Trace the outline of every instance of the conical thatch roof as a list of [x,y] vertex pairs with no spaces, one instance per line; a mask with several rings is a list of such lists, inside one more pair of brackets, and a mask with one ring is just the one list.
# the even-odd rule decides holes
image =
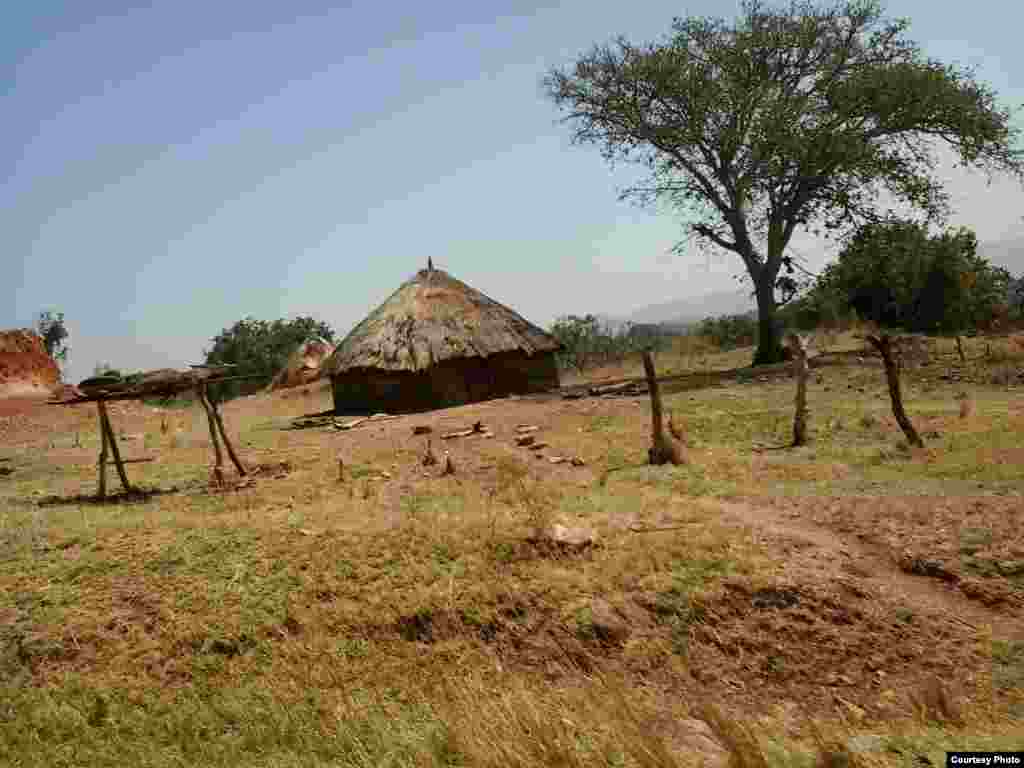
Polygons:
[[322,338],[316,337],[307,340],[298,346],[288,359],[285,364],[268,386],[266,390],[271,391],[309,384],[319,379],[324,373],[323,365],[334,351],[334,346]]
[[506,352],[520,352],[530,355],[558,350],[561,346],[557,340],[513,311],[441,270],[427,269],[419,272],[399,287],[390,297],[349,333],[339,345],[325,367],[330,376],[358,368],[398,371],[421,371],[446,360],[476,357],[480,358]]

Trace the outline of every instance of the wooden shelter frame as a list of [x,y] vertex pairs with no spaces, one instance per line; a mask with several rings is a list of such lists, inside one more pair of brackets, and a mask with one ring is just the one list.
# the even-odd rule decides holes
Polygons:
[[124,465],[133,461],[122,459],[106,406],[108,402],[123,400],[138,400],[151,397],[172,397],[193,390],[206,413],[215,460],[213,474],[218,484],[223,484],[223,456],[220,443],[222,439],[227,453],[240,476],[244,477],[249,473],[238,457],[225,428],[223,419],[215,402],[208,395],[208,384],[264,377],[260,376],[229,376],[230,366],[194,366],[188,371],[161,370],[146,372],[121,381],[88,380],[79,385],[79,394],[67,399],[48,401],[52,405],[72,405],[93,402],[97,404],[101,443],[101,449],[98,460],[98,498],[106,498],[108,448],[123,487],[128,494],[137,492],[128,479]]

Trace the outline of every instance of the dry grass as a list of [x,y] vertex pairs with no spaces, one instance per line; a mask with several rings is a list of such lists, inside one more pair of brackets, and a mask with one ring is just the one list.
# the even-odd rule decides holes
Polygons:
[[[906,406],[930,444],[922,456],[899,449],[878,366],[854,364],[815,370],[809,392],[812,442],[807,449],[775,451],[791,434],[792,385],[789,381],[736,383],[667,395],[666,406],[686,428],[692,463],[682,467],[646,467],[650,415],[643,399],[487,403],[340,432],[283,430],[291,418],[329,408],[329,391],[243,399],[224,407],[226,424],[248,462],[288,462],[290,470],[259,475],[249,488],[210,493],[205,418],[198,409],[118,407],[113,424],[138,438],[124,442],[127,455],[153,454],[159,461],[129,467],[142,484],[180,490],[133,504],[90,504],[71,498],[94,487],[98,437],[93,410],[72,408],[27,414],[10,423],[3,455],[12,470],[0,490],[0,763],[17,765],[523,765],[675,766],[731,755],[737,766],[813,765],[815,760],[885,762],[888,747],[937,761],[945,749],[1009,747],[1024,710],[1024,658],[1019,641],[972,631],[936,610],[875,590],[879,575],[840,574],[838,561],[725,515],[722,500],[774,505],[839,532],[863,531],[881,547],[910,545],[1012,591],[1021,588],[1005,564],[1024,557],[1016,515],[1024,472],[1019,436],[1024,417],[1013,390],[964,382],[936,382],[909,370]],[[478,419],[497,430],[497,438],[447,441],[457,473],[422,466],[423,445],[409,426],[430,424],[435,434]],[[533,532],[554,522],[595,529],[599,545],[577,551],[531,542]],[[580,456],[586,466],[554,465],[512,445],[513,426],[539,424],[550,455]],[[908,680],[937,671],[937,662],[960,699],[912,699]],[[885,749],[865,756],[847,749],[850,737],[882,733]],[[704,741],[678,724],[693,720],[709,724]],[[787,598],[778,608],[751,609],[767,596]],[[731,354],[707,359],[707,369],[728,367]],[[704,350],[679,349],[680,366]],[[604,626],[610,610],[625,626]]]

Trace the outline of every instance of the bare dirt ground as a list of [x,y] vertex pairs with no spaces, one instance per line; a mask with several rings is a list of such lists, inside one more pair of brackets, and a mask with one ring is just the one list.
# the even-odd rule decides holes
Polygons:
[[[712,700],[770,732],[806,740],[808,720],[822,718],[851,732],[936,717],[965,740],[1024,717],[1024,414],[1013,374],[977,374],[953,380],[954,362],[936,354],[927,366],[907,372],[907,408],[929,442],[925,452],[908,450],[892,422],[878,368],[855,360],[816,369],[811,394],[813,441],[808,449],[784,450],[790,427],[792,390],[788,377],[729,377],[706,389],[682,385],[665,402],[686,430],[692,464],[677,468],[645,467],[650,417],[646,397],[510,399],[365,423],[346,431],[327,426],[293,430],[292,419],[330,409],[329,391],[315,386],[233,401],[222,410],[245,463],[265,469],[228,490],[211,488],[205,418],[196,410],[117,403],[110,412],[127,456],[155,459],[128,467],[133,481],[170,492],[133,504],[91,504],[98,444],[94,409],[8,401],[0,407],[0,506],[9,510],[0,531],[0,613],[19,628],[26,671],[39,686],[59,686],[68,672],[110,685],[165,689],[256,676],[272,688],[299,675],[341,675],[350,687],[388,675],[447,674],[459,664],[569,688],[599,672],[620,675],[658,702]],[[592,529],[598,543],[578,550],[538,543],[532,532],[553,522]],[[372,649],[348,660],[346,670],[318,666],[323,643]],[[442,464],[446,450],[456,471],[447,477],[421,461],[428,439]],[[479,421],[494,434],[441,439]],[[531,427],[540,451],[514,444],[521,427]],[[921,686],[928,679],[942,680],[941,695]],[[266,642],[274,660],[258,661]],[[211,652],[229,660],[209,667]]]

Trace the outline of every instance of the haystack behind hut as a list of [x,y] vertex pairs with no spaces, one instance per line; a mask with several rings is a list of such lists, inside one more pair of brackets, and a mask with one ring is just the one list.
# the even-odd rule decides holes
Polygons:
[[325,366],[332,380],[335,409],[338,413],[364,411],[399,413],[429,410],[504,396],[545,391],[559,386],[555,354],[561,347],[558,341],[511,310],[441,270],[430,268],[418,272],[348,334]]
[[267,387],[268,391],[274,391],[309,384],[321,378],[324,373],[323,365],[334,352],[334,346],[322,338],[314,337],[299,345],[289,357],[285,364]]

